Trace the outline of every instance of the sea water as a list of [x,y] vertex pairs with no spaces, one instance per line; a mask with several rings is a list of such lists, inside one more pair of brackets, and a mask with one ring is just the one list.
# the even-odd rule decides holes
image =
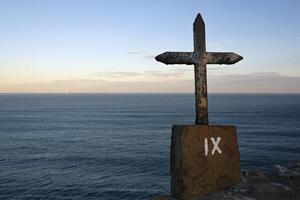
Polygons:
[[[173,124],[194,124],[194,94],[38,94],[0,94],[0,199],[89,199],[112,200],[142,200],[168,194],[170,189],[169,158],[171,128]],[[211,94],[209,98],[209,115],[211,124],[228,124],[237,126],[241,163],[242,168],[266,170],[274,164],[283,164],[289,160],[300,159],[300,95],[284,94]]]

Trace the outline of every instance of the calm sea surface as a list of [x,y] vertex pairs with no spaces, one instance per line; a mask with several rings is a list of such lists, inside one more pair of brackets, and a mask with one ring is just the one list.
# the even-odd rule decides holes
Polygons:
[[[194,120],[194,98],[192,94],[71,94],[67,95],[61,94],[0,94],[0,199],[89,199],[112,200],[142,200],[168,194],[169,190],[169,156],[171,125],[176,124],[192,124]],[[300,95],[263,95],[213,94],[209,96],[210,123],[215,124],[232,124],[237,125],[241,158],[242,168],[258,168],[264,170],[276,163],[284,163],[289,160],[300,159]]]

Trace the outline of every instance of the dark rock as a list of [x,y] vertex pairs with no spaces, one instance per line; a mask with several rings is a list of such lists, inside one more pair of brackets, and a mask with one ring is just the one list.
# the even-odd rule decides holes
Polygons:
[[300,166],[300,160],[293,160],[295,161],[291,161],[287,166],[287,168],[291,169],[295,169],[298,168],[299,170]]
[[178,200],[169,196],[164,196],[166,197],[161,197],[153,199],[154,200]]
[[280,165],[274,165],[272,170],[275,175],[281,176],[289,178],[294,178],[298,176],[300,176],[300,173],[294,170],[289,169]]
[[250,197],[240,195],[236,195],[236,196],[228,194],[224,192],[217,192],[215,193],[214,193],[204,197],[200,197],[191,199],[192,200],[256,200]]
[[291,196],[291,194],[292,190],[287,186],[280,183],[262,183],[254,185],[253,186],[254,190],[252,192],[251,196],[255,197],[257,199],[281,199],[281,198],[286,196],[287,197]]
[[227,188],[226,192],[230,194],[246,194],[248,193],[250,189],[250,185],[248,181],[245,177],[242,177],[240,182],[237,184],[231,187]]
[[298,168],[299,167],[293,169],[297,172],[300,172],[300,167]]
[[[300,200],[300,176],[297,175],[299,169],[298,165],[300,162],[298,161],[294,161],[285,166],[278,165],[274,166],[271,173],[263,173],[259,171],[242,171],[242,176],[240,182],[225,189],[217,192],[211,193],[205,196],[201,196],[188,200]],[[180,200],[169,197],[165,197],[157,200]]]

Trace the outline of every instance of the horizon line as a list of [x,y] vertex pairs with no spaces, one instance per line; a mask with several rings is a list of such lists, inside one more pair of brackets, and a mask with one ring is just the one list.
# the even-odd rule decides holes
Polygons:
[[[192,92],[0,92],[0,95],[7,94],[62,94],[66,95],[75,94],[195,94]],[[208,92],[208,96],[210,94],[300,94],[300,92]]]

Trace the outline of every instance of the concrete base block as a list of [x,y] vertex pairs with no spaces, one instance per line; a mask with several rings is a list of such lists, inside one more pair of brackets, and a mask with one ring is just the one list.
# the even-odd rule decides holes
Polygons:
[[240,178],[240,164],[236,130],[235,126],[213,125],[174,125],[172,129],[171,156],[171,196],[178,199],[185,200],[189,200],[196,197],[208,194],[208,193],[220,190],[239,182]]

